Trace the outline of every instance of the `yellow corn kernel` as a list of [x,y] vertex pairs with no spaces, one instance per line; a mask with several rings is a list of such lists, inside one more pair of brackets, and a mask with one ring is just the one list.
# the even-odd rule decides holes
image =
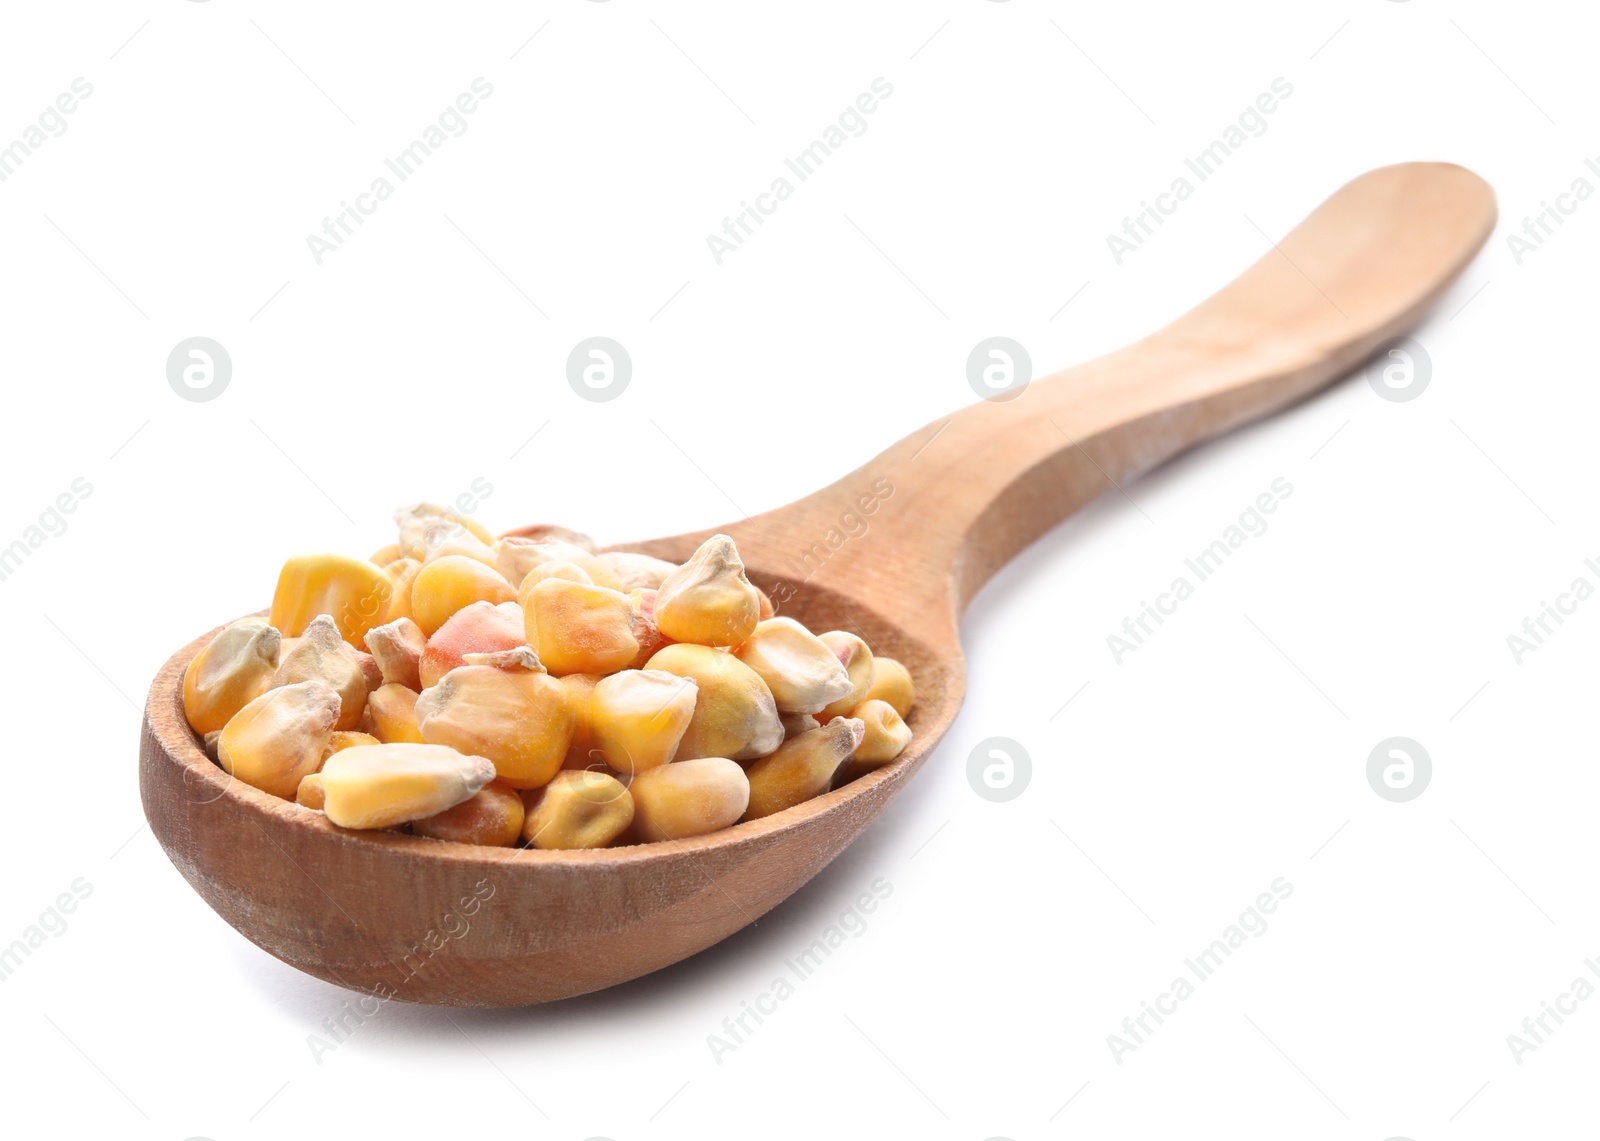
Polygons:
[[497,568],[506,578],[521,587],[530,573],[550,563],[561,563],[578,567],[592,583],[614,589],[620,588],[620,581],[607,566],[592,553],[577,545],[556,538],[532,539],[505,537],[496,542]]
[[319,770],[329,737],[339,718],[340,694],[321,681],[309,680],[268,690],[244,706],[223,728],[217,742],[217,757],[223,769],[238,780],[286,800],[293,798],[303,777]]
[[389,601],[381,620],[385,623],[391,623],[403,617],[410,618],[412,613],[411,604],[411,590],[423,564],[413,559],[403,558],[381,569],[391,580],[391,589]]
[[629,664],[629,669],[641,669],[653,654],[669,642],[661,633],[655,618],[655,604],[658,592],[652,588],[640,588],[629,592],[628,597],[633,615],[633,634],[640,647],[638,652]]
[[492,569],[496,568],[497,555],[495,550],[469,531],[462,529],[429,550],[423,561],[424,565],[436,561],[440,558],[455,555],[465,556],[480,562]]
[[372,564],[381,568],[386,568],[399,561],[404,557],[398,544],[388,544],[375,551],[368,559]]
[[820,727],[820,723],[815,716],[808,714],[783,714],[781,718],[785,741],[801,734]]
[[279,664],[282,645],[281,633],[259,618],[247,618],[225,627],[199,652],[186,669],[183,685],[183,698],[186,717],[191,728],[200,735],[223,728],[231,717],[262,692]]
[[300,806],[319,811],[324,807],[325,791],[320,773],[311,773],[302,778],[297,788],[294,799]]
[[633,800],[628,788],[614,776],[596,771],[566,771],[558,773],[545,787],[523,793],[526,810],[522,835],[534,847],[545,850],[593,849],[606,847],[622,835],[633,821],[635,813]]
[[321,681],[335,690],[342,699],[337,729],[353,730],[359,727],[368,697],[367,677],[355,650],[342,638],[333,618],[320,614],[306,626],[303,636],[290,639],[285,643],[279,664],[269,683],[270,689],[310,680]]
[[695,709],[677,750],[678,760],[718,756],[741,761],[769,753],[783,742],[783,729],[773,697],[761,677],[733,655],[703,645],[680,643],[666,646],[649,659],[646,670],[659,670],[693,680],[697,686]]
[[522,607],[514,602],[495,604],[479,601],[457,612],[429,638],[419,666],[422,688],[430,687],[451,670],[463,665],[465,654],[499,652],[527,644]]
[[694,680],[658,670],[631,669],[602,678],[592,689],[585,714],[595,748],[607,765],[621,773],[633,775],[671,762],[694,713],[698,688]]
[[415,622],[407,617],[372,629],[365,636],[365,643],[381,673],[381,683],[398,683],[414,690],[421,690],[420,669],[421,659],[426,649],[427,639]]
[[287,637],[299,636],[317,615],[330,614],[344,640],[359,648],[366,630],[383,621],[390,601],[391,581],[382,569],[364,561],[337,554],[310,554],[290,558],[281,569],[271,607],[269,623]]
[[390,743],[345,749],[329,758],[321,773],[325,799],[324,811],[331,823],[350,829],[379,829],[434,816],[471,798],[494,778],[494,766],[486,758],[461,754],[454,749],[430,744]]
[[594,585],[593,579],[580,567],[573,563],[560,561],[548,561],[535,566],[523,576],[519,585],[519,598],[523,589],[529,587],[546,578],[558,578],[585,585]]
[[656,619],[662,633],[675,641],[712,646],[735,646],[747,640],[760,620],[760,597],[749,582],[731,537],[717,534],[705,541],[689,560],[668,574],[658,589],[655,607]]
[[898,757],[912,738],[912,732],[895,709],[886,701],[869,698],[851,711],[850,717],[864,722],[864,735],[854,754],[854,761],[873,766],[886,764]]
[[449,555],[423,565],[411,587],[411,616],[424,633],[431,636],[453,615],[473,602],[482,601],[497,604],[516,600],[516,590],[497,571],[472,558],[460,555]]
[[468,534],[487,544],[492,542],[492,533],[472,519],[431,503],[421,503],[397,510],[395,518],[398,529],[398,545],[403,555],[423,561],[429,552],[455,537]]
[[634,832],[646,842],[690,838],[734,825],[746,811],[752,788],[744,770],[732,760],[716,756],[680,761],[638,774],[629,785],[634,807]]
[[569,690],[575,715],[575,727],[562,768],[569,770],[579,770],[604,767],[604,760],[595,745],[589,715],[589,699],[601,677],[594,674],[575,673],[561,676],[558,681]]
[[499,653],[467,655],[467,664],[451,671],[421,695],[415,708],[422,739],[490,758],[501,780],[520,790],[545,785],[562,767],[578,720],[570,690],[544,671],[532,650],[525,646]]
[[324,750],[323,759],[325,763],[328,756],[343,749],[360,745],[373,745],[382,743],[378,738],[368,733],[357,731],[335,731],[330,736],[329,741]]
[[547,578],[529,585],[519,597],[524,609],[526,642],[532,646],[545,666],[553,674],[583,673],[608,674],[628,667],[638,654],[640,644],[634,635],[634,613],[628,596],[602,585],[584,585],[557,578]]
[[851,693],[852,684],[840,659],[828,645],[798,622],[787,617],[776,617],[758,623],[749,638],[734,651],[737,657],[756,672],[768,686],[781,713],[814,714]]
[[845,716],[866,697],[873,675],[873,655],[866,643],[857,635],[843,631],[829,631],[818,636],[835,654],[843,665],[851,684],[850,692],[832,702],[817,714],[819,720],[825,723],[835,718]]
[[420,696],[417,692],[397,683],[388,683],[369,695],[367,703],[372,734],[382,743],[425,743],[419,729],[416,708]]
[[749,768],[750,800],[746,819],[759,819],[806,801],[829,789],[835,773],[861,744],[865,729],[864,723],[858,719],[839,717],[816,729],[800,735],[786,742],[770,755],[756,760]]
[[618,581],[618,588],[627,593],[640,589],[657,590],[667,576],[677,569],[679,565],[646,554],[630,552],[613,551],[600,553],[596,558],[607,567]]
[[769,596],[759,587],[753,587],[758,595],[759,607],[759,621],[765,621],[774,617],[776,613],[775,607]]
[[460,843],[507,847],[514,846],[521,835],[525,816],[524,804],[518,792],[496,779],[469,799],[441,813],[415,821],[411,828],[415,834]]
[[875,654],[873,661],[872,680],[862,700],[881,700],[887,702],[901,718],[908,716],[915,702],[915,687],[909,671],[902,663],[895,659]]

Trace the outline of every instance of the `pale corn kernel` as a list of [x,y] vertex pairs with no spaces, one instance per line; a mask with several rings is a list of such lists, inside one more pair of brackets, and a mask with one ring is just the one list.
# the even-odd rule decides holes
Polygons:
[[719,757],[704,757],[677,762],[641,773],[628,784],[634,807],[634,832],[646,842],[690,838],[729,827],[745,815],[752,788],[744,770],[734,761]]
[[492,604],[480,601],[460,610],[429,638],[419,666],[419,673],[423,688],[432,686],[449,671],[462,665],[466,654],[504,651],[526,643],[522,607],[515,603]]
[[324,792],[324,811],[331,823],[351,829],[379,829],[434,816],[471,798],[494,778],[494,766],[487,758],[463,754],[449,747],[428,744],[390,743],[346,749],[329,758],[321,773]]
[[591,691],[585,716],[593,738],[593,745],[607,765],[624,774],[633,775],[671,762],[694,713],[698,688],[694,680],[662,671],[630,669],[602,678]]
[[699,644],[679,643],[664,647],[649,659],[646,670],[660,670],[695,681],[698,690],[694,713],[675,754],[681,760],[706,757],[723,757],[741,761],[769,753],[783,742],[783,729],[773,697],[761,677],[733,655]]
[[659,587],[655,607],[657,622],[662,633],[675,641],[712,646],[735,646],[749,638],[760,618],[760,597],[747,578],[731,537],[718,534],[706,540],[688,561],[670,573]]
[[618,581],[620,589],[627,593],[640,589],[658,589],[667,576],[677,569],[677,564],[641,553],[617,551],[601,552],[597,557],[611,572]]
[[368,697],[368,719],[372,733],[381,743],[423,743],[424,739],[419,730],[416,708],[419,698],[419,693],[397,683],[383,685]]
[[518,792],[496,779],[467,800],[441,813],[414,821],[411,828],[414,834],[460,843],[506,847],[514,847],[521,835],[525,817],[524,804]]
[[373,655],[365,651],[352,649],[351,654],[353,660],[362,673],[366,687],[369,693],[384,684],[381,667]]
[[466,556],[448,555],[423,566],[414,579],[411,590],[411,616],[424,633],[431,636],[453,615],[470,604],[481,601],[497,604],[516,600],[516,592],[509,582],[494,569]]
[[385,620],[390,601],[391,581],[382,569],[368,562],[336,554],[309,554],[287,559],[279,575],[268,622],[286,637],[298,637],[319,614],[331,615],[343,639],[358,649],[367,630]]
[[776,615],[776,609],[770,597],[759,587],[754,587],[758,596],[759,606],[758,616],[760,621],[765,621],[772,618]]
[[594,581],[590,575],[580,567],[573,563],[553,560],[536,565],[522,577],[518,587],[519,593],[546,578],[558,578],[585,585],[594,585]]
[[373,565],[386,569],[392,564],[402,560],[404,556],[398,544],[391,543],[384,546],[375,551],[368,559]]
[[797,621],[783,616],[758,623],[750,637],[734,651],[737,657],[756,672],[767,684],[781,713],[817,714],[831,703],[846,697],[853,687],[843,664],[831,648]]
[[808,714],[782,714],[781,719],[784,732],[784,740],[788,740],[803,733],[820,727],[820,723],[815,716]]
[[806,801],[829,789],[835,773],[861,744],[865,730],[864,723],[858,719],[839,717],[818,728],[787,741],[771,754],[757,760],[749,766],[750,799],[746,819],[759,819]]
[[493,548],[471,532],[461,529],[429,550],[423,560],[424,565],[452,555],[468,557],[480,562],[492,569],[496,569],[497,553]]
[[885,765],[900,755],[912,738],[912,732],[895,709],[887,701],[869,698],[851,711],[850,717],[864,722],[864,735],[854,754],[854,761],[873,766]]
[[408,618],[401,618],[373,629],[365,635],[365,643],[381,673],[381,683],[397,683],[418,691],[422,688],[420,668],[422,658],[427,646],[427,638],[414,621]]
[[851,684],[850,692],[830,703],[817,714],[819,720],[825,723],[835,718],[844,716],[865,698],[873,676],[873,654],[865,642],[857,635],[843,631],[829,631],[818,636],[835,654],[843,665]]
[[208,757],[214,761],[218,761],[217,747],[221,734],[221,729],[205,733],[203,737],[203,747]]
[[887,702],[901,718],[908,716],[915,703],[915,687],[910,672],[902,663],[895,659],[880,655],[873,655],[872,680],[862,700],[881,700]]
[[464,533],[471,534],[486,545],[493,541],[490,533],[474,520],[438,505],[425,502],[395,511],[395,519],[398,529],[398,545],[403,555],[420,560],[425,560],[429,552],[454,537]]
[[627,668],[641,669],[653,654],[670,642],[661,633],[655,617],[655,605],[658,592],[651,588],[640,588],[629,592],[628,596],[634,619],[633,634],[639,645],[639,650]]
[[324,750],[323,757],[324,763],[328,756],[343,749],[360,745],[373,745],[382,743],[378,738],[366,732],[354,731],[335,731],[330,736],[329,741]]
[[592,554],[597,548],[592,538],[585,534],[554,524],[532,524],[507,530],[500,535],[500,539],[513,538],[535,540],[556,539],[578,547]]
[[533,846],[543,850],[596,849],[606,847],[625,833],[635,816],[634,802],[628,788],[614,776],[596,771],[562,771],[542,788],[523,793],[526,812],[521,835]]
[[289,639],[283,649],[280,662],[269,683],[271,689],[311,680],[321,681],[336,691],[342,701],[336,729],[353,730],[359,727],[368,697],[367,677],[354,649],[342,637],[333,619],[324,613],[307,625],[301,637]]
[[589,698],[600,679],[600,675],[579,673],[562,675],[558,680],[569,690],[575,715],[575,727],[562,768],[570,770],[582,770],[604,765],[604,761],[595,746],[589,715]]
[[390,576],[392,585],[390,599],[384,617],[384,623],[391,623],[402,618],[412,618],[411,592],[416,578],[423,566],[419,560],[404,558],[383,568]]
[[629,596],[604,586],[579,584],[551,577],[532,584],[521,594],[527,643],[535,649],[547,669],[554,674],[581,673],[609,674],[628,667],[638,654],[640,646],[633,633],[634,618]]
[[247,618],[225,627],[199,652],[186,669],[183,684],[183,698],[186,717],[192,729],[200,734],[222,729],[231,717],[262,692],[280,662],[282,646],[281,633],[260,618]]
[[490,758],[500,779],[519,790],[545,785],[562,767],[578,720],[570,690],[545,672],[531,649],[525,646],[489,655],[468,655],[468,663],[450,672],[422,694],[415,707],[422,739]]
[[322,778],[320,773],[311,773],[302,778],[296,790],[294,801],[301,806],[318,811],[324,807],[325,791]]
[[333,688],[318,680],[309,680],[271,689],[244,706],[222,730],[217,742],[217,758],[223,769],[238,780],[286,800],[293,798],[301,780],[321,767],[325,747],[339,717],[340,696]]
[[505,537],[496,542],[497,568],[509,580],[521,587],[530,573],[550,563],[563,563],[578,567],[593,583],[616,589],[621,585],[611,570],[591,552],[577,545],[554,538],[536,539]]

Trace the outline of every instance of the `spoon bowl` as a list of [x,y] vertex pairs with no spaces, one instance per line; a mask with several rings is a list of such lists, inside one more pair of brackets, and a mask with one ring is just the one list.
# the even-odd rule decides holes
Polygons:
[[[522,1006],[594,991],[676,963],[753,922],[818,873],[877,816],[933,751],[959,709],[966,679],[957,623],[971,596],[1009,559],[1085,503],[1203,441],[1296,402],[1364,362],[1417,320],[1466,266],[1494,228],[1494,193],[1476,174],[1446,163],[1415,163],[1376,169],[1345,185],[1222,291],[1159,331],[1117,352],[978,403],[924,427],[830,486],[788,506],[717,529],[734,537],[750,575],[784,612],[815,630],[848,629],[909,668],[917,687],[912,743],[892,764],[788,810],[695,839],[590,851],[484,848],[401,834],[350,832],[314,812],[236,781],[211,762],[183,717],[182,672],[215,630],[175,653],[151,684],[141,740],[141,797],[152,830],[180,872],[221,916],[267,952],[319,978],[386,999],[460,1006]],[[680,562],[715,530],[626,546]]]

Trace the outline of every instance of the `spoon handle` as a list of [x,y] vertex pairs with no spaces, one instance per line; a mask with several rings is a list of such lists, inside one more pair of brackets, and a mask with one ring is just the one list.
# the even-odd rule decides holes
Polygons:
[[1412,163],[1376,169],[1345,185],[1228,286],[1163,329],[1112,354],[1035,381],[1007,400],[982,400],[914,433],[829,487],[778,510],[728,527],[751,562],[800,582],[836,587],[902,622],[927,622],[931,606],[947,598],[949,617],[957,617],[984,582],[1022,549],[1102,491],[1126,482],[1200,442],[1292,404],[1346,373],[1418,319],[1471,260],[1492,231],[1497,216],[1493,190],[1471,171],[1446,163]]

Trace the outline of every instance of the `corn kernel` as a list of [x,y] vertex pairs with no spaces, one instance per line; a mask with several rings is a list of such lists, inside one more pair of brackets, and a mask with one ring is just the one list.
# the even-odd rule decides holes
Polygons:
[[424,740],[490,758],[501,780],[518,789],[534,788],[545,784],[559,771],[568,751],[577,719],[570,690],[543,670],[533,652],[526,646],[500,653],[468,656],[467,664],[449,672],[437,684],[424,691],[416,705],[419,730]]
[[769,687],[780,712],[814,714],[849,694],[853,687],[843,664],[830,647],[798,622],[789,618],[773,618],[759,623],[748,639],[734,651],[737,657],[756,672]]
[[693,680],[698,687],[694,712],[677,750],[679,762],[693,758],[720,757],[742,760],[768,754],[783,742],[783,728],[771,694],[761,677],[733,655],[703,645],[682,643],[666,646],[650,658],[646,670],[659,670]]
[[704,757],[677,762],[644,772],[633,778],[628,789],[634,801],[634,831],[644,842],[683,839],[716,831],[736,823],[745,813],[752,789],[744,770],[732,760],[719,757]]
[[532,524],[504,531],[498,539],[514,538],[532,540],[540,540],[555,539],[572,545],[592,554],[597,548],[592,538],[585,534],[554,524]]
[[589,697],[600,679],[599,675],[577,673],[560,676],[558,680],[569,692],[576,717],[574,731],[562,769],[581,770],[605,766],[603,758],[594,744],[589,715]]
[[410,620],[412,614],[411,593],[415,580],[423,567],[420,561],[408,558],[403,558],[382,568],[391,580],[391,595],[384,617],[384,623],[392,623],[403,617]]
[[281,569],[268,621],[286,637],[298,637],[319,614],[331,615],[343,639],[358,649],[367,630],[385,620],[392,584],[382,569],[367,562],[335,554],[313,554],[293,557]]
[[618,772],[633,775],[671,762],[694,713],[698,688],[694,680],[658,670],[631,669],[602,678],[592,689],[585,715],[596,749],[605,763]]
[[593,849],[606,847],[623,834],[634,820],[635,808],[629,789],[613,776],[596,771],[563,771],[542,788],[523,793],[526,810],[522,835],[534,847],[545,850]]
[[912,738],[912,732],[895,709],[885,701],[869,698],[851,712],[850,717],[864,722],[864,735],[854,754],[854,761],[873,766],[886,764],[898,757]]
[[676,570],[678,565],[649,555],[631,552],[613,551],[600,553],[597,558],[618,580],[618,588],[627,593],[640,589],[657,590],[669,574]]
[[821,723],[815,716],[808,714],[784,714],[780,717],[783,727],[785,741],[801,734],[820,727]]
[[578,567],[592,583],[614,589],[620,588],[620,582],[612,571],[591,552],[577,545],[554,538],[533,540],[508,537],[497,541],[497,568],[508,580],[521,587],[529,574],[551,563],[560,563]]
[[492,569],[496,569],[497,555],[496,551],[486,543],[470,532],[462,529],[429,550],[423,561],[424,566],[446,556],[457,555],[471,558]]
[[629,592],[628,596],[633,615],[633,633],[641,648],[627,667],[631,669],[641,669],[653,654],[670,642],[661,633],[655,617],[656,590],[649,588],[640,588]]
[[368,733],[357,731],[336,731],[331,734],[323,754],[324,761],[334,753],[346,748],[362,745],[373,745],[382,743],[378,738]]
[[492,604],[481,602],[469,605],[456,613],[429,638],[419,666],[419,673],[423,688],[430,687],[451,670],[463,665],[466,654],[500,652],[526,644],[523,610],[517,603]]
[[578,672],[606,675],[628,667],[638,654],[640,646],[633,633],[634,621],[632,606],[627,595],[604,586],[580,584],[549,577],[530,585],[519,598],[524,608],[526,640],[550,672],[559,675]]
[[397,683],[418,691],[423,687],[420,678],[421,659],[426,649],[427,639],[414,621],[408,618],[402,618],[367,631],[365,642],[381,673],[381,683]]
[[829,789],[835,773],[861,744],[865,729],[862,720],[841,717],[786,742],[770,755],[756,760],[749,768],[750,800],[746,819],[754,820],[781,811],[810,799]]
[[447,747],[427,744],[390,743],[345,749],[329,758],[321,773],[325,799],[324,812],[332,823],[345,828],[362,829],[383,828],[434,816],[471,798],[494,778],[494,766],[484,757],[465,755]]
[[249,702],[228,723],[217,740],[218,761],[226,772],[245,783],[286,800],[293,798],[302,779],[320,768],[325,747],[339,717],[340,694],[322,681],[309,680],[271,689]]
[[381,743],[425,743],[419,730],[416,708],[419,698],[417,692],[397,683],[383,685],[368,697],[368,714],[372,733]]
[[321,811],[325,801],[325,791],[320,773],[311,773],[302,778],[295,793],[295,803],[312,810]]
[[411,616],[424,633],[431,636],[455,613],[474,602],[481,601],[497,604],[516,600],[516,591],[498,572],[474,559],[459,555],[449,555],[423,565],[412,585]]
[[474,520],[432,503],[421,503],[397,510],[395,518],[398,529],[398,546],[404,556],[424,561],[430,552],[446,542],[463,534],[471,535],[485,544],[492,542],[492,535]]
[[183,697],[186,717],[192,729],[200,734],[222,729],[231,717],[263,691],[280,662],[282,643],[280,632],[259,618],[249,618],[233,623],[222,630],[199,652],[186,669],[183,685]]
[[403,559],[403,555],[398,544],[387,544],[376,551],[369,557],[368,561],[378,567],[386,569],[391,565]]
[[491,782],[469,799],[441,813],[415,821],[411,828],[415,834],[460,843],[507,847],[514,846],[521,835],[525,816],[523,801],[517,791],[497,780]]
[[659,586],[655,609],[657,622],[663,635],[677,641],[712,646],[735,646],[746,640],[759,622],[760,600],[756,589],[749,583],[731,537],[716,534],[705,541],[687,562],[672,571]]
[[901,718],[908,716],[915,702],[915,687],[910,673],[902,663],[895,659],[876,654],[873,659],[872,680],[862,700],[881,700],[887,702]]
[[825,723],[835,718],[845,716],[866,697],[873,675],[873,655],[866,643],[857,635],[843,631],[829,631],[818,636],[835,654],[844,666],[851,685],[850,692],[829,704],[817,714],[819,720]]
[[326,614],[318,616],[306,626],[303,636],[289,639],[284,647],[280,662],[269,683],[271,689],[310,680],[321,681],[335,690],[342,701],[336,729],[353,730],[359,727],[368,697],[367,677],[355,650],[342,637],[333,619]]

